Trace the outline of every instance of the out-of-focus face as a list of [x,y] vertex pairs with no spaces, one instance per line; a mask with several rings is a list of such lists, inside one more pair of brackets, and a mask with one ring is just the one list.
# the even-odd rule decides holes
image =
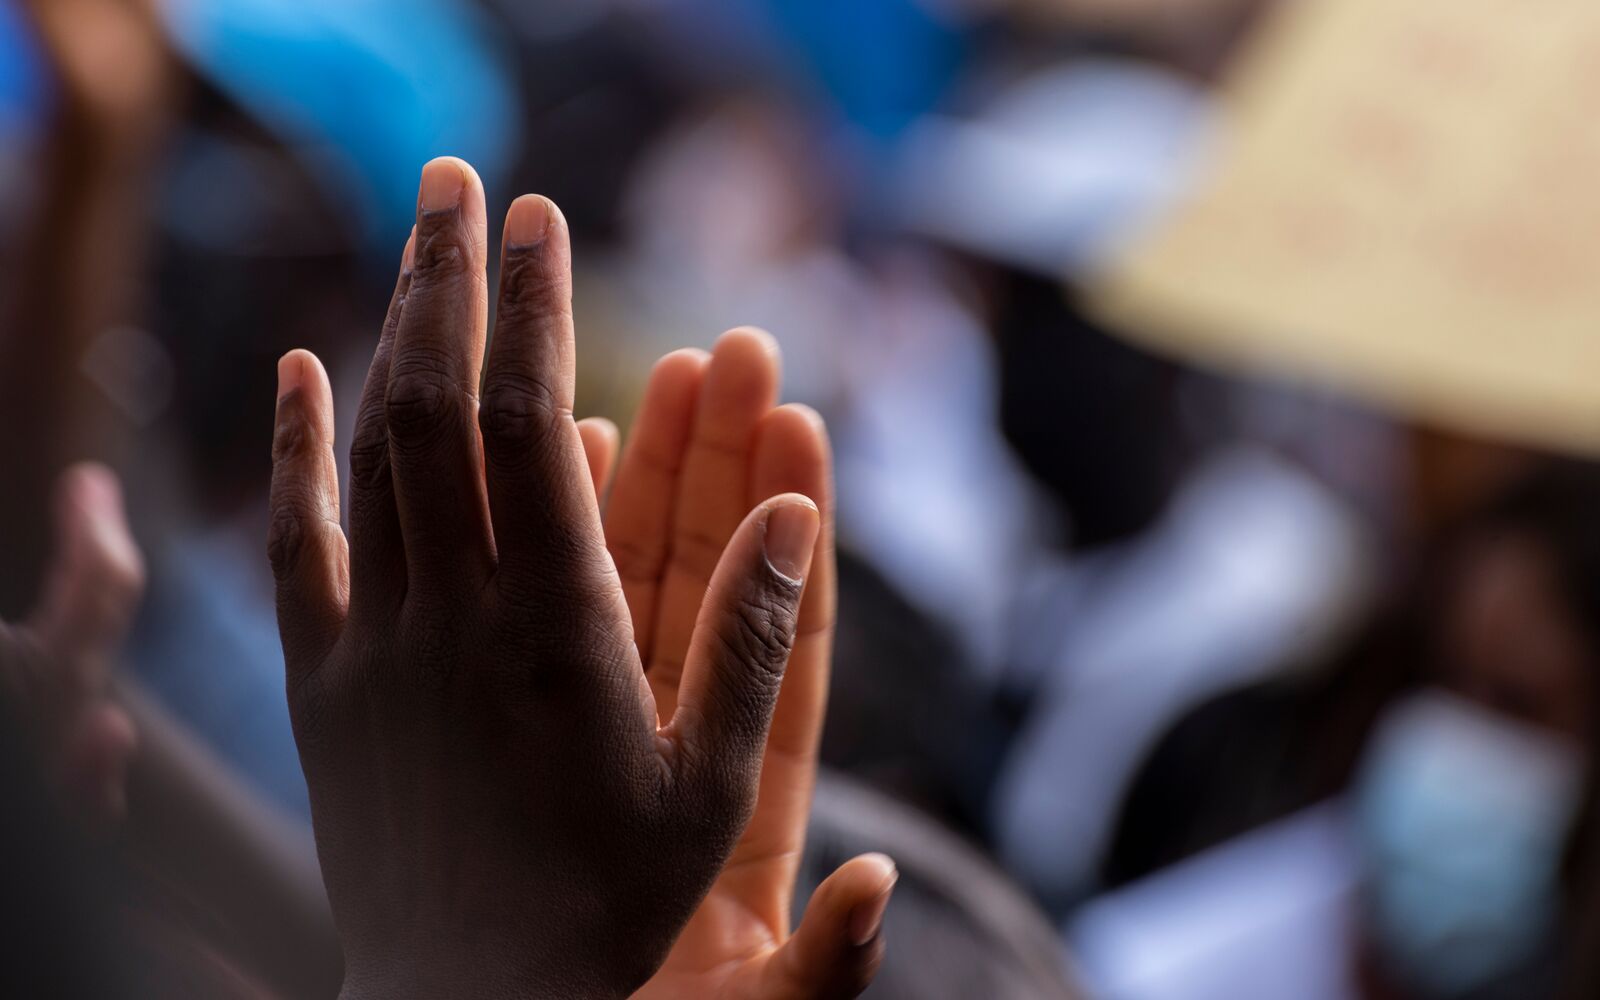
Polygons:
[[1544,546],[1523,535],[1506,533],[1481,540],[1465,555],[1444,608],[1437,638],[1439,683],[1497,713],[1560,734],[1580,744],[1588,744],[1594,723],[1591,710],[1595,663],[1586,635],[1561,592],[1554,558]]
[[1555,552],[1529,534],[1503,530],[1479,535],[1453,559],[1431,641],[1431,687],[1393,705],[1374,730],[1354,796],[1356,827],[1366,863],[1362,917],[1378,975],[1408,995],[1436,1000],[1479,995],[1525,996],[1546,965],[1561,929],[1561,859],[1581,802],[1592,719],[1591,700],[1595,650],[1563,586]]

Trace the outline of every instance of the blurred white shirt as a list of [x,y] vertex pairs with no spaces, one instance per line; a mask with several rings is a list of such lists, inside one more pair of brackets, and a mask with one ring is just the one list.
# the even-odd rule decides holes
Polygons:
[[993,805],[999,852],[1010,869],[1045,895],[1068,900],[1090,892],[1129,784],[1155,743],[1185,712],[1216,694],[1284,671],[1314,653],[1341,631],[1364,600],[1371,564],[1363,526],[1351,509],[1312,476],[1264,449],[1238,447],[1218,453],[1192,475],[1160,522],[1133,542],[1074,561],[1040,583],[1012,631],[1030,642],[1040,693],[998,782]]
[[1360,870],[1342,806],[1328,803],[1258,830],[1089,903],[1065,932],[1084,987],[1099,1000],[1351,1000],[1359,995],[1353,976],[1352,908]]

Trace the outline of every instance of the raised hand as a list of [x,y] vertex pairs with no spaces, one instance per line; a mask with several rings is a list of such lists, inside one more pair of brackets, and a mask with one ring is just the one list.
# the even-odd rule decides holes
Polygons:
[[424,169],[415,231],[359,408],[351,453],[350,534],[341,531],[328,378],[314,356],[296,351],[282,359],[275,442],[271,540],[291,713],[309,785],[319,853],[346,956],[345,996],[624,996],[652,975],[728,859],[754,808],[764,749],[820,525],[816,505],[800,495],[766,499],[742,520],[722,555],[686,650],[676,712],[662,727],[605,540],[581,431],[571,417],[574,359],[568,231],[556,208],[538,196],[518,199],[507,218],[497,325],[479,387],[485,349],[487,232],[482,186],[466,163],[445,158]]
[[121,645],[143,589],[143,562],[126,523],[118,481],[107,468],[85,463],[68,469],[59,480],[55,505],[56,551],[39,604],[26,623],[13,627],[0,623],[0,688],[18,709],[17,716],[32,728],[46,765],[53,768],[67,807],[98,823],[119,819],[126,810],[127,771],[136,746],[136,730],[126,711],[112,699],[109,686],[111,664]]
[[74,126],[85,125],[97,133],[92,139],[110,139],[119,144],[148,142],[157,131],[176,88],[177,68],[162,31],[156,0],[25,0],[23,7],[31,17],[60,89],[61,111]]
[[[831,459],[825,427],[815,412],[798,405],[777,406],[779,375],[777,344],[761,331],[737,330],[722,337],[711,354],[687,349],[664,357],[653,372],[605,512],[606,539],[633,616],[634,631],[658,709],[666,718],[678,702],[696,621],[723,549],[734,538],[746,510],[765,496],[798,492],[818,502],[823,524],[800,612],[799,628],[767,745],[756,812],[720,877],[656,976],[636,995],[639,999],[853,997],[869,983],[883,953],[879,925],[896,875],[892,862],[878,855],[848,862],[818,890],[797,933],[790,934],[789,915],[817,769],[817,750],[826,706],[836,598],[832,525]],[[585,424],[586,441],[599,488],[609,479],[616,438],[604,423]]]

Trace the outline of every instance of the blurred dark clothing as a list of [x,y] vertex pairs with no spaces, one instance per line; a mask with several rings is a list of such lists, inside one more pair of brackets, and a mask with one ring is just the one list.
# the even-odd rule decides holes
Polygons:
[[61,817],[45,783],[43,766],[27,746],[23,730],[7,705],[0,705],[0,850],[0,996],[93,998],[104,995],[126,958],[111,947],[113,916],[101,897],[114,894],[117,884],[108,867]]
[[613,245],[619,237],[625,189],[636,171],[639,158],[705,89],[675,72],[667,57],[640,32],[604,20],[577,34],[538,35],[540,18],[551,15],[519,0],[488,0],[514,31],[520,28],[529,36],[520,42],[516,83],[526,110],[522,148],[511,169],[510,190],[539,192],[560,204],[578,245]]
[[33,753],[8,706],[0,705],[0,996],[11,998],[60,998],[64,1000],[169,1000],[174,997],[225,1000],[267,997],[266,991],[243,975],[204,940],[205,913],[172,893],[149,873],[131,869],[111,830],[92,838],[62,812],[58,798],[47,785],[47,767]]
[[1101,875],[1106,888],[1121,886],[1312,805],[1338,790],[1335,777],[1345,769],[1330,767],[1323,758],[1325,727],[1319,723],[1318,687],[1301,677],[1266,681],[1213,699],[1188,714],[1161,741],[1143,765],[1128,794]]
[[171,538],[150,558],[150,582],[144,606],[127,651],[130,670],[238,775],[286,817],[309,825],[310,807],[284,695],[284,665],[269,576],[259,556],[264,526],[252,537],[241,530],[193,531]]
[[995,329],[1000,360],[1002,428],[1009,442],[1030,470],[1060,501],[1075,549],[1088,549],[1126,539],[1143,530],[1159,516],[1187,467],[1191,452],[1179,423],[1175,366],[1125,344],[1091,322],[1057,282],[1009,270],[1001,273]]
[[1041,574],[1012,612],[1013,679],[1033,678],[1032,697],[992,797],[996,842],[1008,868],[1025,879],[1053,911],[1063,914],[1095,890],[1114,822],[1142,763],[1172,726],[1208,699],[1266,679],[1287,676],[1335,641],[1367,601],[1372,565],[1363,528],[1340,499],[1297,465],[1261,448],[1231,448],[1207,457],[1187,478],[1158,521],[1127,543],[1080,554],[1054,573]]
[[839,554],[839,615],[828,714],[821,751],[824,762],[922,809],[955,828],[971,833],[981,830],[983,806],[1005,748],[1007,731],[999,710],[977,680],[956,642],[939,623],[918,612],[865,561],[843,550]]
[[[1485,545],[1508,537],[1549,556],[1558,610],[1578,627],[1591,666],[1600,593],[1600,529],[1593,513],[1600,505],[1600,476],[1592,465],[1544,459],[1530,473],[1426,539],[1409,575],[1352,641],[1313,672],[1246,687],[1210,700],[1173,727],[1146,761],[1121,810],[1114,844],[1101,874],[1107,888],[1127,885],[1321,802],[1337,800],[1351,786],[1376,719],[1404,693],[1424,683],[1462,691],[1486,710],[1520,721],[1530,706],[1492,686],[1480,690],[1480,675],[1462,671],[1460,645],[1463,608],[1459,591]],[[1590,733],[1586,805],[1569,837],[1562,889],[1566,925],[1539,955],[1482,986],[1473,1000],[1595,995],[1591,937],[1598,920],[1595,817],[1600,813],[1600,750]],[[1376,962],[1354,955],[1374,997],[1404,996],[1384,984]]]
[[1225,693],[1194,710],[1172,728],[1147,759],[1123,806],[1116,842],[1103,872],[1108,885],[1119,885],[1345,789],[1374,721],[1397,696],[1428,679],[1443,680],[1451,671],[1440,646],[1447,603],[1474,543],[1507,531],[1543,546],[1555,559],[1561,597],[1596,649],[1595,623],[1600,621],[1600,506],[1600,470],[1577,462],[1548,461],[1424,541],[1410,571],[1344,644],[1320,663],[1297,675]]
[[1067,980],[1066,959],[1053,927],[1019,889],[975,850],[920,813],[826,768],[819,775],[808,840],[796,895],[797,922],[812,891],[839,865],[863,852],[878,851],[893,857],[900,874],[884,923],[887,947],[884,963],[874,984],[863,995],[870,1000],[1071,1000],[1081,995]]

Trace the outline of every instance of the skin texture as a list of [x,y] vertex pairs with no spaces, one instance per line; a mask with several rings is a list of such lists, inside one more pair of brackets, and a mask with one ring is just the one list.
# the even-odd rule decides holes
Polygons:
[[314,356],[294,351],[281,362],[269,549],[276,574],[290,708],[310,791],[320,859],[346,956],[345,996],[626,996],[650,979],[716,879],[754,812],[768,732],[799,623],[800,602],[821,526],[816,504],[797,494],[768,499],[742,517],[715,566],[685,648],[673,714],[661,725],[620,579],[607,550],[584,433],[571,416],[574,360],[567,225],[546,199],[520,198],[508,216],[496,330],[485,362],[487,227],[481,183],[464,162],[445,158],[424,169],[416,229],[370,373],[352,444],[349,538],[340,527],[328,378]]

